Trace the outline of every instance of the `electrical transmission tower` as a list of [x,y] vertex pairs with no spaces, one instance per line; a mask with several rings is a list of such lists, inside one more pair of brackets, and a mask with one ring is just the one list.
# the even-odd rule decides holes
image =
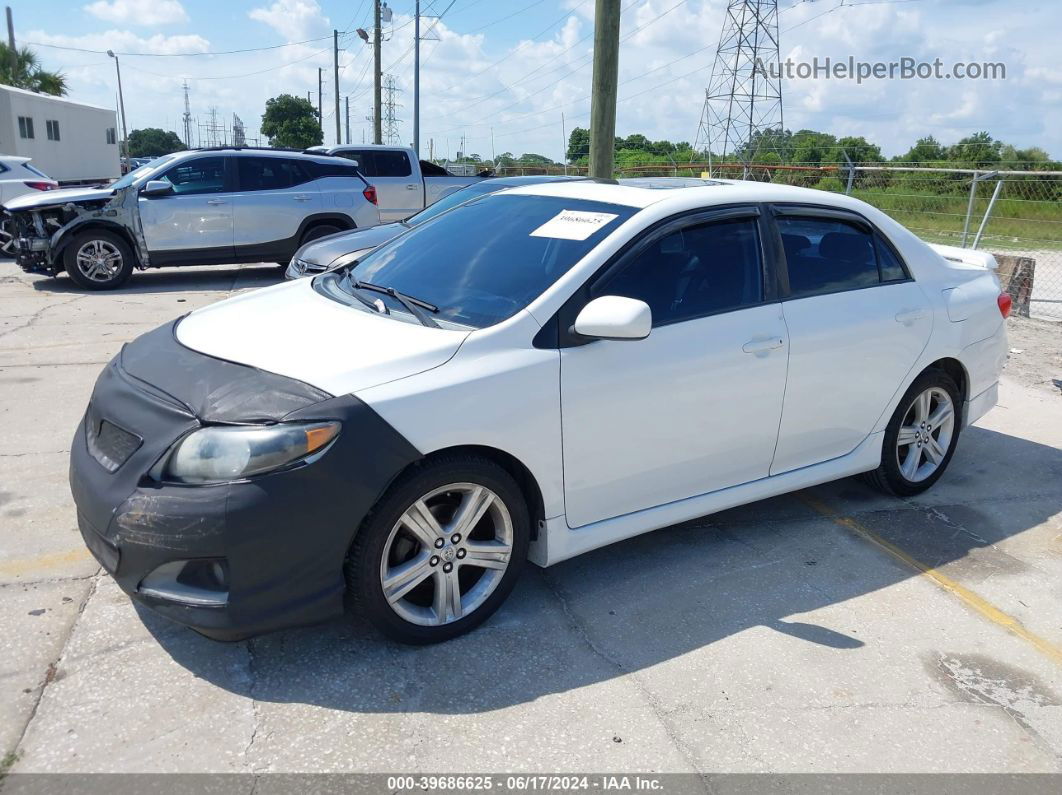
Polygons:
[[395,98],[400,91],[397,87],[394,75],[388,74],[384,76],[383,90],[384,94],[382,117],[382,140],[390,145],[400,143],[399,126],[401,122],[397,119],[395,114],[402,106],[396,103]]
[[184,142],[187,148],[192,148],[191,132],[192,128],[192,117],[190,112],[189,95],[189,86],[186,79],[183,84],[184,100],[184,112],[182,117],[184,132]]
[[779,62],[778,0],[729,0],[702,112],[695,148],[707,154],[710,170],[713,157],[735,157],[743,166],[744,176],[748,175],[749,165],[755,156],[765,133],[781,133],[783,120],[781,81]]
[[239,147],[246,146],[247,142],[244,124],[238,115],[234,113],[233,118],[232,133],[233,131],[233,146]]

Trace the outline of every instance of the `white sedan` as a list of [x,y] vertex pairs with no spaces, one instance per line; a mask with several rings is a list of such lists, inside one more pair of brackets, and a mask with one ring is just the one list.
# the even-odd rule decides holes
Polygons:
[[133,341],[102,375],[72,449],[71,480],[83,536],[97,557],[133,599],[213,637],[234,637],[323,619],[341,611],[345,594],[386,634],[415,644],[447,639],[477,626],[504,601],[526,559],[544,566],[659,527],[857,473],[897,496],[921,493],[944,474],[964,428],[995,405],[1010,299],[999,287],[990,255],[931,247],[876,209],[849,197],[785,186],[722,181],[689,188],[662,180],[650,188],[583,182],[537,184],[487,195],[423,223],[343,269],[237,297],[200,310]]

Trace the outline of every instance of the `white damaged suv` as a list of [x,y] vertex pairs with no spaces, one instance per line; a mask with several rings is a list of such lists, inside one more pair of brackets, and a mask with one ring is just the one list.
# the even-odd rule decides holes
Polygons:
[[20,196],[4,203],[5,220],[13,235],[12,247],[17,263],[27,272],[57,275],[65,270],[80,287],[95,290],[112,289],[124,284],[135,268],[253,262],[273,262],[286,265],[294,252],[305,243],[342,231],[375,226],[380,222],[376,191],[359,173],[356,162],[334,157],[268,149],[218,148],[187,151],[159,157],[104,188],[54,190]]
[[[445,640],[479,625],[504,601],[527,558],[542,567],[656,528],[838,478],[863,473],[887,492],[907,496],[929,488],[946,470],[964,427],[995,406],[1010,300],[1000,289],[990,256],[956,250],[936,251],[882,213],[850,197],[786,186],[722,181],[701,186],[661,189],[581,182],[538,184],[482,196],[417,226],[349,266],[216,303],[136,339],[103,371],[72,446],[70,478],[87,547],[133,599],[206,635],[229,638],[320,620],[341,612],[345,595],[386,634],[415,644]],[[293,329],[312,329],[313,345]]]

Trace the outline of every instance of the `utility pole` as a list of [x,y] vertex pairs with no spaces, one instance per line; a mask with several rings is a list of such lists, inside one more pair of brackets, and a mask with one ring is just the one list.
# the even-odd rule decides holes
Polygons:
[[594,58],[593,65],[589,173],[589,177],[612,178],[614,169],[614,148],[617,93],[620,18],[620,0],[596,0],[594,38]]
[[420,122],[420,0],[416,0],[415,4],[414,53],[414,98],[413,121],[413,147],[419,158],[420,132],[419,126]]
[[318,113],[319,125],[322,136],[322,144],[324,137],[323,124],[322,101],[323,77],[323,68],[319,67],[318,70]]
[[18,60],[15,41],[12,9],[8,5],[6,8],[6,16],[11,76],[14,81],[17,71],[17,66]]
[[382,72],[381,49],[382,38],[381,31],[381,0],[374,0],[374,102],[373,125],[373,143],[382,145]]
[[567,151],[568,145],[565,127],[565,116],[562,111],[561,116],[562,142],[562,157],[564,165],[564,174],[568,175],[568,160]]
[[126,119],[126,113],[124,107],[124,102],[120,72],[120,68],[118,56],[111,50],[107,50],[107,54],[111,57],[115,59],[119,99],[119,103],[122,120],[122,130],[123,144],[121,148],[123,151],[128,165],[128,143]]
[[350,127],[350,122],[349,95],[344,98],[345,102],[345,142],[347,145],[351,144]]
[[338,45],[338,30],[334,29],[333,33],[334,67],[334,93],[335,137],[336,145],[342,144],[341,131],[340,106],[339,84]]

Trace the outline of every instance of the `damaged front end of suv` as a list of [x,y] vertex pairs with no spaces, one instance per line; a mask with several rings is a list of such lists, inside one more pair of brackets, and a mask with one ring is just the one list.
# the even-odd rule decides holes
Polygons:
[[43,195],[26,195],[15,198],[4,204],[4,212],[12,237],[11,250],[16,262],[24,272],[55,276],[65,269],[80,286],[95,288],[110,287],[120,277],[123,282],[133,267],[148,267],[148,255],[137,206],[138,190],[133,186],[118,188],[56,190]]

